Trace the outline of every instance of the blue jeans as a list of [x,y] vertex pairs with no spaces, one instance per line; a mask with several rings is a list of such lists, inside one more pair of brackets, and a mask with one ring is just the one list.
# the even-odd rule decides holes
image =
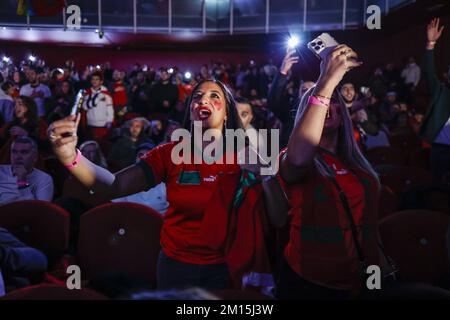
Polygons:
[[169,257],[161,250],[158,261],[157,274],[157,286],[158,290],[178,289],[183,289],[193,287],[198,287],[209,290],[220,290],[230,288],[230,282],[227,264],[207,264],[203,265],[186,263],[178,261]]

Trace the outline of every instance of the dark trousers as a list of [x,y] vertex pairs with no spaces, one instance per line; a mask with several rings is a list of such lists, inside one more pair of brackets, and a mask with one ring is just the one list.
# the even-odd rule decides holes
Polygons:
[[433,144],[431,149],[430,160],[430,165],[431,171],[435,181],[442,181],[442,177],[447,173],[450,172],[450,145],[438,144]]
[[291,268],[288,264],[285,259],[283,259],[278,283],[276,291],[276,298],[282,300],[342,300],[350,298],[350,292],[343,290],[337,290],[324,287],[310,282],[302,278],[294,271]]
[[217,290],[228,289],[230,286],[229,272],[226,264],[207,264],[203,265],[186,263],[178,261],[169,257],[161,250],[158,261],[157,274],[157,287],[159,290],[176,289],[182,289],[194,287],[198,287],[209,290]]

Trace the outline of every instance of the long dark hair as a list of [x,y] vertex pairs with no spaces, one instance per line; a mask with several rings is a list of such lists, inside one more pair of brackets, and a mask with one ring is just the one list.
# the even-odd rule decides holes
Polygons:
[[193,89],[191,94],[187,102],[183,127],[190,131],[192,126],[192,122],[190,118],[190,108],[194,95],[200,86],[205,83],[210,82],[217,84],[223,92],[225,98],[226,104],[227,119],[224,126],[224,130],[227,129],[243,129],[243,127],[237,112],[236,103],[229,89],[221,82],[217,80],[203,80],[196,85]]
[[34,130],[38,125],[39,119],[38,115],[37,106],[35,102],[32,98],[25,96],[20,96],[16,99],[20,99],[27,109],[27,110],[24,116],[26,120],[27,121],[23,124],[22,124],[20,119],[16,118],[15,114],[13,122],[17,125],[21,125],[24,129],[29,130]]
[[24,96],[20,96],[16,99],[20,99],[27,109],[24,115],[26,121],[22,124],[22,120],[16,117],[15,112],[14,115],[13,121],[8,124],[7,125],[5,132],[6,137],[9,138],[10,137],[9,133],[9,129],[15,126],[21,127],[28,132],[29,136],[35,139],[35,140],[39,140],[39,119],[36,104],[32,98]]

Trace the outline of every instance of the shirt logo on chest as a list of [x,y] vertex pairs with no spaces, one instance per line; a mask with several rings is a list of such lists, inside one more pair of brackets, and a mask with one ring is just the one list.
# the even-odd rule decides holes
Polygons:
[[211,175],[208,177],[204,177],[203,180],[205,182],[215,182],[217,178],[217,175]]
[[333,163],[332,166],[333,170],[335,171],[336,175],[345,175],[349,173],[349,171],[345,169],[337,169],[336,164]]

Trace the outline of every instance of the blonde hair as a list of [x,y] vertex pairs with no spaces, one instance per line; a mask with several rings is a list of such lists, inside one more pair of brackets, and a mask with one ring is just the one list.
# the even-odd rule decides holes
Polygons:
[[[339,129],[338,138],[337,154],[342,161],[351,168],[353,168],[361,170],[372,176],[376,181],[378,188],[380,187],[379,177],[371,165],[362,153],[355,139],[354,135],[353,126],[348,109],[345,105],[343,98],[337,90],[334,91],[338,98],[342,117],[342,122]],[[308,100],[315,88],[315,86],[306,91],[300,101],[295,118],[295,125],[301,120],[309,104]],[[332,175],[322,163],[317,156],[314,159],[314,164],[322,176],[330,176]]]

